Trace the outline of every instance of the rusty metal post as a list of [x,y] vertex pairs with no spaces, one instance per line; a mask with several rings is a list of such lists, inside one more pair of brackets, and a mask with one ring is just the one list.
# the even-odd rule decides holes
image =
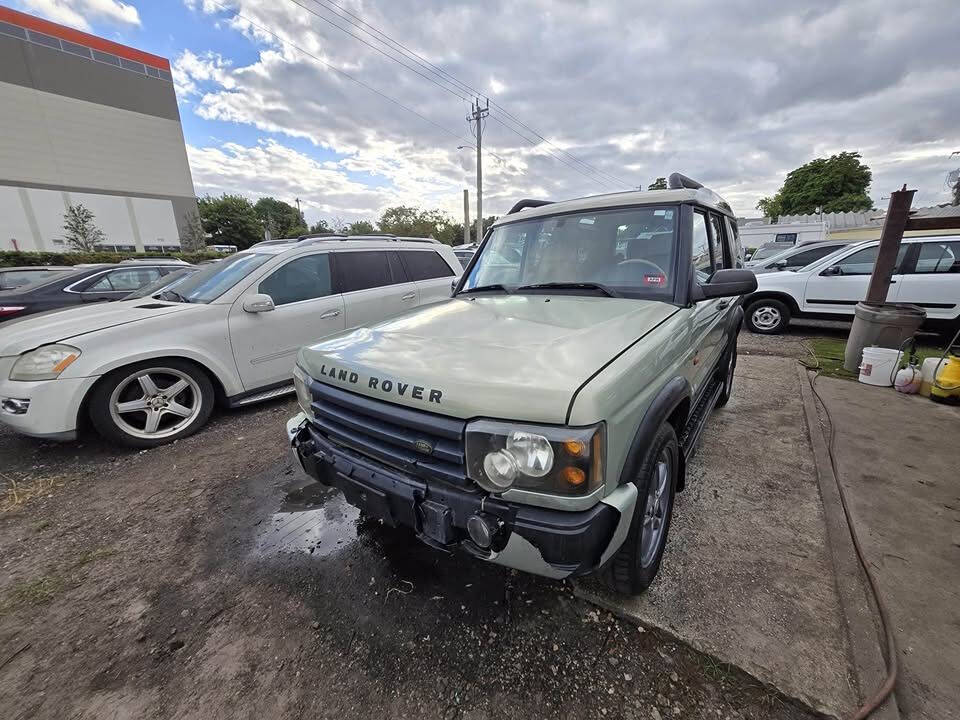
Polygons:
[[892,192],[890,199],[881,234],[877,257],[865,300],[869,304],[881,304],[886,302],[891,279],[916,190],[907,190],[905,184],[901,190]]

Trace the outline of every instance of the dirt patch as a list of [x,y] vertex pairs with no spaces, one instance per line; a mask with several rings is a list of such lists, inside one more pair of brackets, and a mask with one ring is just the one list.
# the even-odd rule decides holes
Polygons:
[[150,452],[122,452],[93,440],[61,447],[3,435],[0,464],[9,475],[59,478],[61,484],[0,515],[0,711],[4,718],[136,718],[337,717],[500,718],[565,717],[804,718],[810,716],[751,679],[654,632],[642,632],[573,597],[570,585],[522,575],[464,557],[444,555],[359,516],[337,494],[311,488],[289,462],[282,426],[295,404],[282,402],[224,415],[199,435]]

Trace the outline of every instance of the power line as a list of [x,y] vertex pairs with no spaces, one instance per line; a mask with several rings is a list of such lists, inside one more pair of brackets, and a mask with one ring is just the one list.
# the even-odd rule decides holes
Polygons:
[[356,77],[344,71],[283,37],[239,12],[222,4],[217,0],[209,0],[212,4],[255,27],[271,36],[281,43],[293,48],[346,78],[356,83],[395,105],[411,113],[426,122],[453,137],[466,143],[471,148],[475,147],[470,141],[461,134],[449,129],[425,116],[401,102],[384,93]]
[[[466,100],[460,92],[465,91],[475,95],[486,96],[399,42],[348,10],[328,0],[310,0],[315,4],[323,7],[348,24],[401,54],[404,59],[410,60],[434,76],[430,77],[318,13],[303,5],[297,0],[289,0],[298,6],[397,63],[462,100]],[[603,179],[609,179],[620,185],[632,187],[630,183],[590,164],[558,146],[495,102],[490,102],[511,122],[498,122],[533,146],[538,144],[509,124],[516,124],[557,151],[545,150],[548,155],[559,160],[572,169],[610,188],[610,184]],[[577,165],[566,163],[558,153],[562,153]],[[455,89],[436,81],[434,77],[438,77],[449,85],[453,85]]]

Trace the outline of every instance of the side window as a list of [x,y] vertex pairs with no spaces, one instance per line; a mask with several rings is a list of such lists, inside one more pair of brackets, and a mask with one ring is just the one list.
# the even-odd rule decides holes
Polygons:
[[258,291],[270,295],[276,306],[328,296],[332,293],[332,288],[328,254],[324,253],[296,258],[282,266],[259,283]]
[[420,251],[410,250],[400,252],[410,279],[415,281],[432,279],[453,276],[454,272],[437,252],[432,250]]
[[791,268],[799,268],[810,264],[818,260],[839,249],[839,246],[829,246],[827,247],[820,247],[797,253],[786,259],[786,267]]
[[926,242],[921,245],[914,272],[918,274],[943,273],[960,273],[960,242],[955,241],[951,242]]
[[392,279],[393,283],[405,283],[410,281],[415,278],[409,276],[400,257],[400,253],[396,251],[390,251],[387,255]]
[[697,280],[702,283],[707,282],[712,274],[713,266],[710,251],[710,247],[706,221],[706,216],[700,212],[694,212],[692,232],[692,262]]
[[[878,246],[873,246],[858,251],[838,261],[834,266],[840,269],[840,275],[849,276],[872,274],[878,253]],[[901,266],[909,245],[901,245],[897,258],[894,270],[895,274]]]
[[394,282],[387,251],[344,251],[335,253],[334,260],[338,289],[344,293],[390,285]]
[[796,244],[797,238],[797,233],[777,233],[774,241],[779,243],[783,242],[784,243],[788,242],[791,243]]
[[711,232],[711,250],[713,258],[713,267],[715,271],[726,267],[732,267],[728,251],[726,247],[725,237],[722,219],[718,214],[710,213]]
[[157,280],[160,276],[159,270],[155,268],[132,268],[113,271],[106,274],[90,286],[86,288],[84,292],[122,291],[131,292]]

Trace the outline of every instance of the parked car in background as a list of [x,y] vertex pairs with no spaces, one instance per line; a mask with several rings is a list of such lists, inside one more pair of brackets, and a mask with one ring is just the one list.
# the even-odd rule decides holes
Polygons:
[[[874,240],[849,245],[818,261],[794,272],[769,273],[758,275],[758,290],[745,300],[745,322],[752,332],[774,334],[785,331],[792,318],[853,320],[856,304],[864,300],[877,256],[879,241]],[[903,238],[888,294],[888,302],[909,303],[923,307],[927,314],[925,325],[928,329],[946,331],[960,325],[960,236]]]
[[23,267],[0,267],[0,291],[13,289],[50,278],[56,275],[72,271],[74,267],[68,266],[27,266]]
[[850,241],[841,240],[813,243],[800,246],[794,246],[775,255],[766,260],[760,260],[756,265],[751,265],[751,269],[757,274],[787,270],[797,270],[821,259],[850,244]]
[[234,254],[181,280],[177,285],[144,298],[64,310],[38,318],[13,322],[0,333],[0,421],[25,434],[69,440],[86,417],[105,438],[133,447],[151,447],[186,436],[205,424],[216,400],[233,408],[292,392],[293,359],[301,346],[349,327],[375,322],[410,309],[450,297],[450,280],[461,272],[451,249],[444,245],[386,240],[366,240],[271,245]]
[[155,295],[165,290],[173,288],[178,285],[189,276],[201,270],[201,266],[186,266],[188,267],[178,268],[167,274],[150,284],[125,296],[122,300],[128,300],[141,298]]
[[480,243],[469,243],[456,246],[453,249],[455,254],[460,261],[465,269],[479,247]]
[[784,251],[788,250],[795,247],[794,243],[768,243],[746,255],[745,267],[752,267],[759,264],[762,260],[768,260]]
[[0,291],[0,323],[13,319],[18,319],[37,313],[83,304],[120,300],[134,291],[154,282],[178,268],[187,265],[184,261],[160,259],[123,261],[117,264],[100,264],[77,266],[69,272],[65,272],[41,281],[9,291]]

